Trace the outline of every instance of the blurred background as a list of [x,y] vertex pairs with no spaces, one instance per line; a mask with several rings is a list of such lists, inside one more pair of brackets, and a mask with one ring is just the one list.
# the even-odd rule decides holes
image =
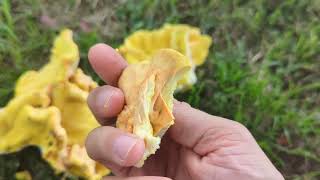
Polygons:
[[[268,156],[287,179],[320,179],[320,0],[288,0],[284,1],[270,0],[258,0],[254,1],[244,0],[144,0],[58,0],[54,1],[44,0],[0,0],[0,107],[4,107],[13,95],[15,82],[22,73],[31,69],[38,69],[48,61],[53,39],[62,28],[71,28],[74,32],[74,38],[81,52],[80,67],[97,82],[103,84],[88,64],[87,55],[88,50],[94,43],[103,42],[117,48],[129,34],[139,29],[148,29],[159,28],[165,23],[182,23],[199,27],[202,33],[212,36],[213,42],[206,63],[197,69],[198,82],[190,90],[177,94],[175,98],[188,102],[193,106],[212,114],[241,122],[250,130]],[[49,165],[42,159],[37,148],[30,147],[19,152],[0,156],[0,180],[7,180],[17,171],[25,169],[40,173],[35,179],[61,179],[62,176],[54,175]],[[79,179],[71,175],[62,175],[66,179]]]

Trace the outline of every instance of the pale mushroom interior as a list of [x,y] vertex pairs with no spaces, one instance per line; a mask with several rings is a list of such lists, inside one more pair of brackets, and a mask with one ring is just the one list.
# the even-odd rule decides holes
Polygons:
[[121,75],[119,82],[119,86],[123,91],[125,95],[126,105],[124,109],[118,117],[117,123],[117,127],[134,134],[145,140],[146,150],[144,156],[136,166],[137,167],[141,167],[148,156],[155,153],[160,144],[161,138],[169,127],[174,123],[174,118],[172,113],[173,103],[173,93],[177,86],[177,82],[183,75],[189,71],[190,67],[188,59],[177,51],[170,49],[161,49],[153,55],[152,59],[147,63],[133,64],[128,66]]

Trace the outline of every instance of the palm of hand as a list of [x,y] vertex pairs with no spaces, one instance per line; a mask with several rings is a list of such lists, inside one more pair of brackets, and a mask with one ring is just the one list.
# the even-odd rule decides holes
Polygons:
[[214,180],[227,179],[269,179],[274,177],[272,172],[266,174],[267,167],[273,165],[265,156],[253,139],[250,133],[244,128],[236,123],[231,125],[231,127],[221,129],[217,128],[208,128],[200,138],[197,143],[190,148],[180,144],[171,138],[171,134],[167,135],[162,139],[161,148],[145,162],[144,168],[127,167],[129,168],[123,167],[113,172],[121,176],[162,176],[177,180],[194,179],[210,179]]

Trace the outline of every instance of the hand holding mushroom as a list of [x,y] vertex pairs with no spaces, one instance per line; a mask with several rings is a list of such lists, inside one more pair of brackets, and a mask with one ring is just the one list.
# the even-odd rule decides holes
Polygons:
[[[108,85],[99,87],[92,91],[88,100],[89,106],[93,113],[96,117],[100,124],[104,125],[92,131],[87,138],[86,145],[87,151],[90,157],[109,167],[119,180],[124,180],[128,177],[133,180],[173,179],[177,180],[192,179],[204,180],[209,179],[217,180],[222,179],[280,180],[284,179],[261,149],[248,130],[242,125],[236,122],[219,117],[213,116],[193,108],[187,104],[176,101],[173,105],[173,111],[174,123],[161,139],[160,149],[157,150],[154,155],[148,157],[141,168],[133,166],[146,158],[145,154],[148,149],[148,141],[139,134],[128,128],[124,128],[120,125],[121,129],[116,128],[106,125],[114,123],[114,119],[123,109],[125,103],[131,97],[127,97],[128,90],[121,86],[121,81],[126,78],[120,78],[121,74],[124,69],[124,75],[129,72],[132,67],[128,66],[126,62],[115,50],[108,46],[103,44],[99,44],[91,48],[89,53],[89,57],[91,64],[95,70]],[[148,98],[138,99],[139,95],[133,96],[142,104],[148,101]],[[154,77],[145,75],[142,79],[151,79]],[[128,116],[133,118],[132,123],[135,124],[136,116]],[[118,88],[118,82],[120,76],[119,86],[124,90],[124,92]],[[124,127],[131,127],[131,123],[127,123]],[[114,177],[105,177],[105,179],[114,179]],[[161,106],[163,111],[167,106]],[[151,122],[152,130],[155,129]],[[141,130],[141,127],[135,126]],[[124,122],[132,122],[128,120]]]

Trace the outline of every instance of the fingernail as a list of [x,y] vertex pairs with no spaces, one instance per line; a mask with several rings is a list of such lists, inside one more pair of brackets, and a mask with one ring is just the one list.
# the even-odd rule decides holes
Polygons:
[[110,108],[112,104],[110,103],[109,103],[114,93],[114,91],[105,91],[104,93],[100,93],[97,97],[96,101],[97,105],[97,110],[100,110],[99,115],[103,117],[107,115]]
[[116,156],[122,161],[126,160],[129,152],[130,152],[135,145],[138,141],[138,139],[128,136],[119,136],[115,141],[113,145],[113,150]]

